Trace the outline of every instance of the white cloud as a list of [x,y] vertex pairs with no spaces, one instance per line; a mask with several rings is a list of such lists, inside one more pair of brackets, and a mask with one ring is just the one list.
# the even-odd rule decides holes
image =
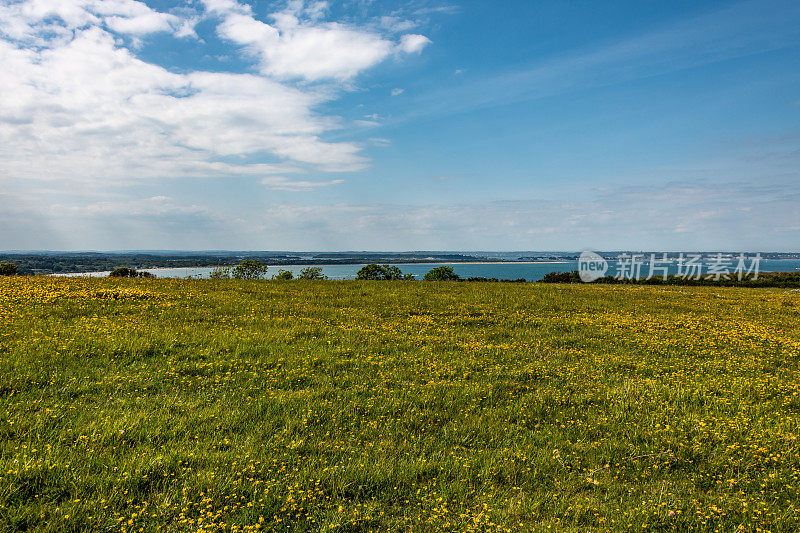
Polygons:
[[269,15],[274,23],[270,24],[255,19],[249,6],[226,0],[204,0],[207,10],[223,19],[217,30],[220,36],[245,47],[251,54],[258,58],[262,73],[281,78],[299,78],[312,81],[329,79],[345,81],[384,60],[395,50],[408,53],[418,53],[431,41],[426,37],[414,34],[402,36],[399,45],[373,31],[335,22],[325,22],[320,20],[327,9],[327,3],[321,2],[306,5],[298,1],[290,2],[288,9]]
[[[327,10],[327,3],[290,2],[286,10],[273,15],[274,27],[253,18],[251,7],[233,0],[204,0],[205,9],[223,19],[217,30],[263,58],[262,75],[190,71],[178,74],[137,58],[118,37],[121,33],[137,40],[153,32],[168,31],[177,37],[192,34],[199,15],[191,9],[162,14],[135,0],[27,0],[0,5],[0,61],[5,67],[0,79],[0,165],[4,178],[104,181],[159,177],[267,176],[301,172],[308,168],[334,172],[361,170],[367,163],[356,143],[323,141],[320,136],[341,126],[339,118],[320,115],[313,110],[334,96],[336,91],[294,87],[279,81],[286,77],[347,79],[387,57],[395,45],[378,34],[333,22],[319,22]],[[257,157],[270,163],[243,163]]]
[[134,17],[123,17],[115,16],[106,18],[105,22],[111,30],[117,33],[122,33],[139,35],[161,31],[171,31],[172,27],[168,18],[153,13]]
[[[320,137],[340,125],[340,119],[319,114],[313,110],[335,95],[335,91],[294,87],[278,81],[285,76],[348,78],[388,56],[394,44],[376,34],[333,23],[316,23],[326,10],[325,4],[298,5],[275,16],[275,28],[254,19],[248,6],[229,0],[205,0],[206,10],[224,14],[219,32],[233,34],[242,42],[263,43],[276,39],[274,50],[261,49],[267,65],[263,75],[190,71],[180,74],[138,59],[117,36],[121,33],[139,38],[155,31],[171,31],[175,36],[191,34],[198,15],[194,12],[160,13],[134,0],[77,0],[73,2],[30,0],[0,6],[0,95],[0,173],[3,179],[38,179],[111,182],[154,177],[193,177],[266,176],[315,170],[340,172],[363,169],[367,163],[356,143],[324,141]],[[251,163],[254,156],[271,162]]]
[[362,71],[379,63],[389,55],[393,44],[376,35],[364,32],[354,31],[334,23],[322,28],[297,26],[282,28],[281,36],[276,39],[272,36],[260,42],[265,72],[272,75],[291,77],[300,77],[311,80],[330,78],[342,80],[350,79]]
[[235,13],[248,14],[252,11],[249,6],[241,4],[236,0],[202,0],[206,10],[213,13]]
[[402,36],[399,48],[402,51],[406,53],[420,53],[426,46],[432,42],[430,39],[422,35],[416,34],[408,34]]
[[271,14],[273,25],[254,19],[249,7],[233,2],[214,0],[204,0],[207,9],[223,18],[218,28],[220,36],[246,47],[249,52],[259,58],[262,72],[269,75],[285,78],[302,78],[308,80],[334,79],[342,81],[350,79],[360,72],[381,62],[391,53],[393,46],[392,42],[375,33],[334,22],[323,23],[318,20],[324,12],[324,6],[319,3],[313,5],[310,10],[295,2],[285,11]]
[[0,5],[0,33],[5,34],[8,38],[19,41],[35,41],[42,45],[51,42],[55,36],[65,39],[69,38],[74,30],[95,26],[105,26],[115,33],[137,36],[158,32],[172,32],[178,35],[193,35],[193,27],[187,27],[187,21],[175,15],[156,11],[142,2],[134,0],[26,0]]
[[174,15],[158,12],[141,2],[129,0],[121,0],[100,2],[92,2],[95,13],[107,15],[104,19],[105,24],[114,32],[127,34],[140,35],[163,31],[175,31],[183,26],[181,19]]
[[391,95],[393,96],[397,96],[401,95],[404,91],[404,89],[400,88],[395,88],[391,90]]

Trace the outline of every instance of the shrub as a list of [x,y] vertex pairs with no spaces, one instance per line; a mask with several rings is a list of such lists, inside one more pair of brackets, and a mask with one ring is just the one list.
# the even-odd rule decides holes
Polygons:
[[121,278],[126,277],[134,278],[137,277],[137,271],[133,268],[123,267],[119,267],[112,271],[109,275],[109,277]]
[[384,267],[377,264],[368,264],[363,267],[357,272],[356,279],[359,280],[381,280],[385,279],[385,274]]
[[293,278],[293,273],[290,271],[280,269],[278,273],[272,277],[272,279],[277,280],[292,280]]
[[456,281],[460,279],[458,275],[454,271],[452,267],[443,265],[435,268],[426,273],[423,279],[426,281]]
[[385,280],[400,280],[405,278],[400,268],[394,265],[384,265],[385,273]]
[[18,268],[16,264],[12,263],[0,263],[0,276],[12,276],[17,274]]
[[357,274],[356,279],[361,280],[390,280],[413,279],[413,277],[404,276],[399,267],[392,265],[387,265],[369,264],[360,269]]
[[139,278],[155,278],[156,276],[150,272],[145,271],[141,271],[137,274]]
[[306,267],[299,272],[298,278],[305,280],[323,280],[328,278],[322,274],[322,267]]
[[574,271],[570,272],[551,272],[547,274],[539,281],[545,283],[576,283],[580,281],[578,271]]
[[245,280],[249,280],[260,279],[264,277],[267,271],[267,267],[258,260],[252,260],[248,259],[243,261],[231,270],[231,275],[234,279]]

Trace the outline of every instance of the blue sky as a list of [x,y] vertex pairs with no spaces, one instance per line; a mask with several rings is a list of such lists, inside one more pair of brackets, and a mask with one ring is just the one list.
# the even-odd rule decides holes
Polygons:
[[800,3],[789,1],[727,2],[585,2],[379,1],[317,2],[73,0],[0,0],[0,213],[0,249],[48,249],[533,250],[622,249],[673,250],[799,250],[800,223]]

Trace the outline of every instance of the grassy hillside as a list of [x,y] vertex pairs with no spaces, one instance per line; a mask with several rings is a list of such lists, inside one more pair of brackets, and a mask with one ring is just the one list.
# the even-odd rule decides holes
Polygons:
[[398,282],[268,282],[7,278],[0,281],[0,528],[112,531],[445,531],[607,531],[797,531],[800,527],[800,293],[779,289]]

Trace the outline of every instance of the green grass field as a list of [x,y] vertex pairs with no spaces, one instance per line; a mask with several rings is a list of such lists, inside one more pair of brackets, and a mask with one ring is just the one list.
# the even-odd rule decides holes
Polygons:
[[397,282],[277,282],[0,278],[0,528],[63,531],[725,531],[799,531],[800,525],[800,292],[778,289]]

